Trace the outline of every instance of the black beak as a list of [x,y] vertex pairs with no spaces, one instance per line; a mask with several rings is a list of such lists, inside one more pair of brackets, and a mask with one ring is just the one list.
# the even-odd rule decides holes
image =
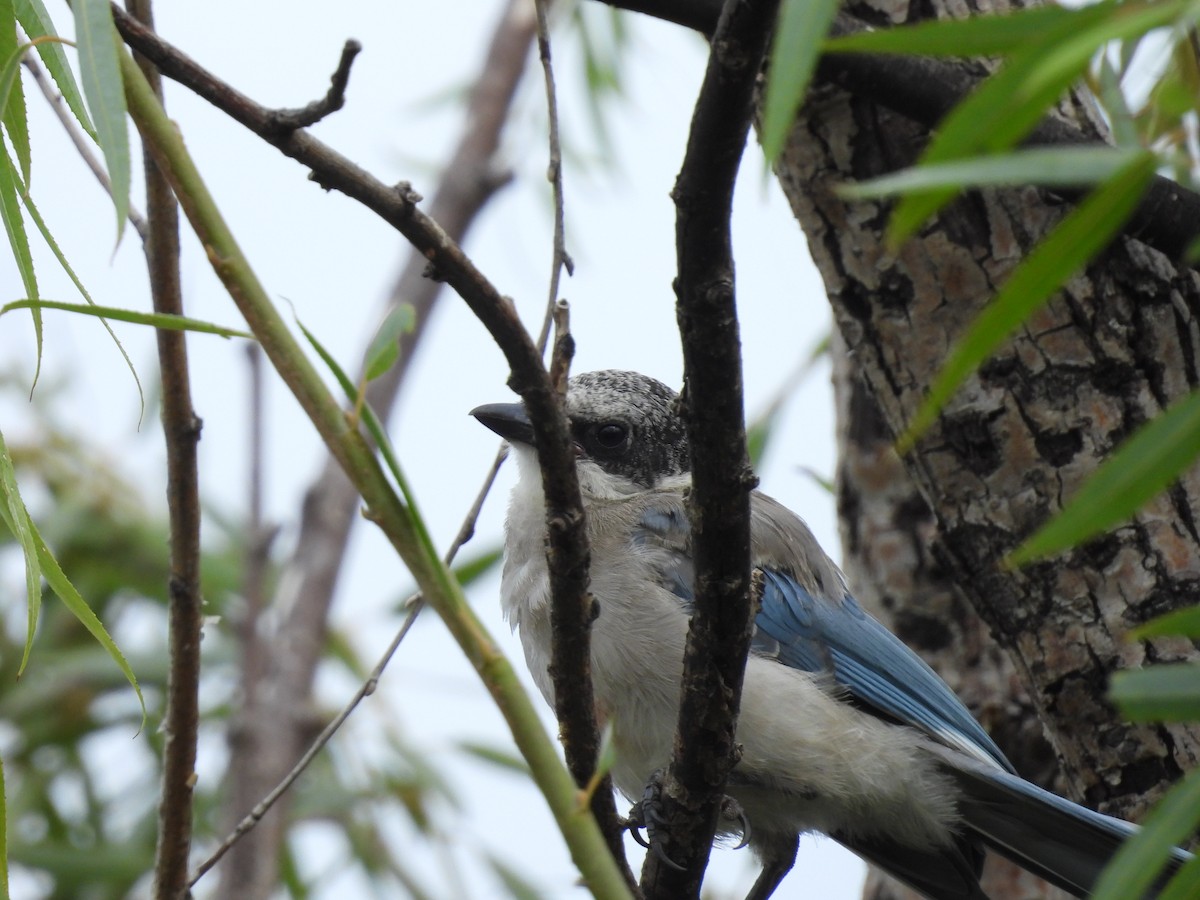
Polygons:
[[479,422],[510,442],[532,445],[534,441],[532,428],[524,407],[518,403],[495,403],[479,406],[470,412]]

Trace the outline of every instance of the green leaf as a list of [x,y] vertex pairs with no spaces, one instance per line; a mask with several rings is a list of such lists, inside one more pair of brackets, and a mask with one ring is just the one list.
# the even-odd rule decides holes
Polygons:
[[1200,443],[1200,392],[1194,392],[1142,427],[1094,473],[1056,516],[1009,556],[1007,564],[1017,566],[1076,545],[1124,521],[1160,492],[1185,468],[1195,460]]
[[1144,669],[1117,672],[1113,677],[1108,695],[1130,719],[1138,721],[1200,721],[1200,664],[1192,663],[1157,664]]
[[770,54],[765,98],[763,104],[762,147],[768,163],[773,163],[782,150],[818,60],[822,42],[828,31],[837,9],[837,0],[783,0]]
[[30,655],[41,608],[42,575],[39,539],[31,519],[19,493],[14,465],[6,443],[0,434],[0,518],[16,538],[22,549],[25,567],[27,619],[27,633],[17,675],[23,674]]
[[455,564],[452,568],[452,573],[464,589],[484,576],[495,568],[503,559],[503,546],[499,545],[481,551],[477,551],[469,558]]
[[530,772],[529,766],[522,757],[514,755],[501,748],[486,744],[470,741],[463,741],[458,744],[459,748],[466,753],[477,758],[517,774],[529,776]]
[[1105,181],[1139,158],[1145,152],[1138,148],[1121,149],[1103,146],[1057,146],[1016,150],[1011,153],[916,166],[864,182],[839,186],[836,193],[848,199],[860,199],[889,196],[906,192],[942,188],[986,187],[1031,184],[1058,187],[1091,185]]
[[500,857],[489,854],[486,858],[494,873],[503,884],[508,896],[516,900],[544,900],[543,896],[526,876]]
[[388,371],[399,358],[399,342],[402,335],[413,331],[416,323],[415,309],[408,303],[399,303],[389,311],[368,348],[365,365],[365,376],[368,381],[373,380]]
[[83,88],[96,128],[97,137],[105,158],[117,220],[117,239],[119,243],[128,214],[131,179],[130,147],[126,122],[126,106],[118,55],[115,29],[108,0],[74,0],[73,7]]
[[[63,269],[88,304],[95,305],[89,293],[70,265],[41,215],[28,190],[28,186],[18,183],[17,187],[26,210]],[[121,354],[135,382],[140,402],[139,422],[144,411],[145,399],[143,388],[136,370],[128,354],[108,322],[102,318],[102,323]],[[40,308],[33,305],[33,314],[38,336],[39,364],[40,366],[41,330],[41,321]]]
[[[39,292],[32,255],[18,200],[18,183],[17,176],[4,144],[0,140],[0,217],[3,221],[15,262],[20,273],[26,294],[29,298],[38,299]],[[42,319],[39,310],[34,309],[32,314],[35,336],[37,367],[34,378],[36,385],[41,364],[43,340]]]
[[9,889],[8,864],[7,822],[7,794],[5,784],[5,779],[3,759],[0,757],[0,897],[7,898],[11,896]]
[[25,560],[27,597],[27,635],[18,674],[23,673],[29,658],[41,607],[41,583],[43,576],[49,587],[117,664],[137,695],[141,706],[144,726],[146,710],[140,687],[130,666],[98,618],[65,575],[32,521],[18,491],[13,463],[6,444],[0,434],[0,506],[0,519],[21,544]]
[[206,321],[170,314],[150,313],[93,304],[79,304],[59,301],[22,299],[0,306],[0,316],[12,310],[25,308],[61,310],[87,316],[139,324],[167,330],[212,334],[227,338],[237,337],[254,340],[254,336],[249,332],[217,325]]
[[118,667],[136,693],[142,712],[142,727],[145,726],[147,712],[143,696],[135,674],[126,659],[94,612],[67,577],[31,522],[30,526],[36,539],[39,562],[44,576],[49,587],[65,606],[105,650]]
[[322,360],[330,370],[350,401],[361,406],[360,410],[363,422],[383,457],[388,469],[400,490],[404,505],[413,515],[413,525],[426,534],[422,520],[415,513],[416,505],[414,496],[400,466],[392,444],[385,430],[370,406],[363,401],[355,385],[334,358],[318,340],[303,324],[299,324],[301,331]]
[[[80,91],[62,45],[64,41],[58,36],[48,12],[41,0],[13,0],[16,16],[27,36],[36,44],[43,63],[79,124],[90,137],[98,141],[95,129],[88,114]],[[53,41],[40,41],[44,37],[52,37]]]
[[1200,857],[1196,857],[1184,864],[1167,885],[1157,896],[1157,900],[1194,900],[1200,896]]
[[1144,151],[1115,176],[1094,191],[1062,221],[1023,261],[1000,290],[996,298],[976,317],[968,332],[958,343],[936,378],[925,400],[897,444],[898,451],[905,454],[934,420],[953,393],[1011,332],[1090,259],[1106,246],[1137,205],[1145,185],[1154,171],[1155,157]]
[[[1106,42],[1172,23],[1193,0],[1177,0],[1173,2],[1102,7],[1111,13],[1096,22],[1081,23],[1066,19],[1017,51],[1002,68],[962,102],[940,123],[920,162],[924,164],[1006,151],[1029,133],[1063,92],[1083,74],[1097,49]],[[945,188],[908,194],[897,206],[888,227],[888,242],[894,249],[957,194],[954,189]]]
[[1180,636],[1190,638],[1200,638],[1200,605],[1176,610],[1155,618],[1133,630],[1131,636],[1138,640],[1161,636]]
[[1175,846],[1190,839],[1200,821],[1200,770],[1193,770],[1170,790],[1146,818],[1142,828],[1122,845],[1102,874],[1092,895],[1092,900],[1126,900],[1147,895]]
[[828,53],[842,53],[846,52],[943,57],[1002,56],[1019,49],[1030,41],[1040,39],[1049,28],[1060,27],[1064,20],[1094,19],[1107,14],[1113,3],[1109,2],[1074,10],[1053,6],[1034,7],[1009,14],[973,16],[963,19],[924,22],[906,26],[878,29],[827,39],[823,50]]
[[0,73],[0,106],[5,130],[19,162],[24,180],[29,181],[31,157],[26,107],[22,83],[17,75],[20,62],[29,45],[17,46],[16,21],[13,0],[0,0],[0,59],[4,59],[4,66]]

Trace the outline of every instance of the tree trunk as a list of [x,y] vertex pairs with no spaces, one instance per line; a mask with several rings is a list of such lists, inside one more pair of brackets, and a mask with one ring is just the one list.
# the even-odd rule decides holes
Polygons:
[[[892,256],[881,242],[888,207],[878,202],[844,202],[833,193],[837,183],[874,177],[911,163],[927,141],[927,131],[909,120],[831,85],[813,89],[776,170],[822,274],[854,374],[843,376],[841,500],[848,567],[856,589],[905,639],[940,662],[940,671],[990,729],[1025,776],[1047,783],[1047,756],[1031,738],[1030,708],[1037,712],[1066,780],[1058,789],[1114,814],[1134,819],[1200,755],[1200,727],[1128,724],[1104,699],[1109,675],[1118,669],[1197,657],[1190,641],[1128,641],[1128,629],[1162,612],[1194,602],[1200,573],[1200,539],[1193,513],[1200,477],[1194,469],[1128,524],[1076,550],[1012,573],[999,560],[1046,521],[1131,431],[1197,386],[1198,379],[1200,277],[1134,240],[1121,238],[1008,341],[958,393],[901,470],[886,446],[911,418],[949,349],[1029,250],[1066,212],[1060,200],[1033,188],[972,193],[953,204]],[[919,17],[911,8],[850,9],[872,21],[900,22]],[[994,886],[992,896],[1030,896],[1026,885],[1006,893]],[[990,645],[988,630],[1012,661]]]

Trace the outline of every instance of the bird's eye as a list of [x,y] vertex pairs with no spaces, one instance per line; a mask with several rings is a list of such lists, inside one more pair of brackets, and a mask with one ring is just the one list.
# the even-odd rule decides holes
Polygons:
[[595,441],[602,448],[611,450],[619,448],[625,441],[627,436],[627,427],[618,423],[606,423],[597,426],[594,432]]

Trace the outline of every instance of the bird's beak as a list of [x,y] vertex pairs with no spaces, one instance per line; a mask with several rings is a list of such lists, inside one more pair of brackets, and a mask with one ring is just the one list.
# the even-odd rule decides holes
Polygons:
[[497,403],[481,405],[469,413],[482,424],[510,442],[532,445],[534,440],[531,424],[523,406],[518,403]]

